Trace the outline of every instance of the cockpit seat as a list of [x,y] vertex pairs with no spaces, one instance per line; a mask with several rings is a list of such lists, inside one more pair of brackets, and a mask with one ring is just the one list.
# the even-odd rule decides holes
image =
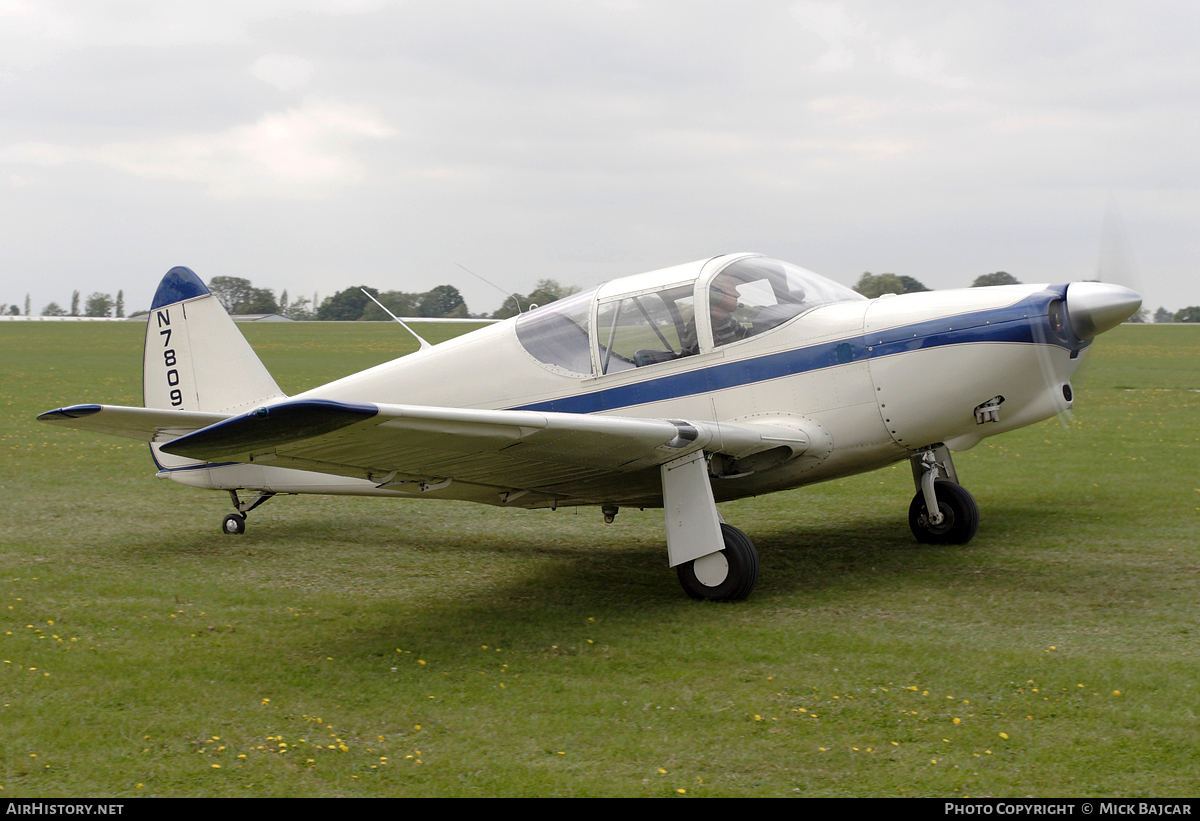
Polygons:
[[668,351],[655,349],[640,349],[634,352],[634,361],[635,367],[641,367],[677,359],[678,355],[672,351]]

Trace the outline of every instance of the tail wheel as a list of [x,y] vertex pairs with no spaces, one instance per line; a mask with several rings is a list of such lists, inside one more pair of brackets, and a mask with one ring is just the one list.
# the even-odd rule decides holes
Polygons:
[[724,548],[720,551],[677,566],[677,575],[684,590],[692,599],[715,601],[737,601],[748,597],[756,585],[759,569],[759,558],[752,541],[740,530],[727,524],[721,524]]
[[234,535],[240,535],[244,533],[246,529],[246,519],[244,515],[233,513],[225,516],[222,522],[222,530],[225,534]]
[[962,485],[939,479],[934,486],[939,509],[944,518],[939,525],[931,525],[923,493],[918,492],[911,502],[909,512],[909,524],[913,534],[919,543],[944,545],[968,543],[976,533],[979,521],[978,507],[972,495]]

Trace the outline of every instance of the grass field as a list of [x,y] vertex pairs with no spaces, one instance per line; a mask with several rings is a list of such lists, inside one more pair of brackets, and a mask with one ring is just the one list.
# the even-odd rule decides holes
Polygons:
[[[0,796],[489,796],[1194,796],[1200,793],[1200,628],[1197,623],[1200,576],[1200,329],[1181,326],[1123,327],[1101,337],[1077,380],[1075,417],[1067,428],[1056,420],[988,441],[955,459],[983,514],[978,536],[967,548],[919,547],[908,532],[906,512],[913,490],[908,465],[773,496],[722,505],[724,517],[748,530],[761,553],[762,575],[755,595],[740,604],[693,603],[667,567],[661,511],[625,511],[608,527],[597,510],[513,511],[450,503],[308,497],[279,498],[253,512],[245,537],[218,532],[229,497],[155,480],[146,446],[39,424],[37,412],[80,401],[140,405],[141,326],[115,323],[0,323],[1,468],[0,473]],[[285,391],[293,393],[412,349],[402,330],[386,324],[244,325],[245,332]],[[429,325],[431,335],[462,329]]]

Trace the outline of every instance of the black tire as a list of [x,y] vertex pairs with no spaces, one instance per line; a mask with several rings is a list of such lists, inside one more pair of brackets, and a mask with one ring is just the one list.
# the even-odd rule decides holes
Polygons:
[[694,567],[695,561],[690,561],[677,566],[677,572],[680,583],[687,595],[695,600],[720,601],[738,601],[748,597],[756,585],[759,569],[759,557],[752,542],[741,530],[726,524],[720,524],[724,545],[721,553],[728,564],[728,571],[723,581],[713,587],[698,580]]
[[972,495],[959,484],[939,479],[935,484],[935,493],[940,511],[944,517],[943,523],[936,526],[930,525],[923,492],[917,492],[910,505],[909,514],[910,528],[917,541],[924,544],[947,545],[960,545],[968,543],[975,535],[979,522],[978,507]]
[[246,521],[245,516],[235,513],[226,515],[222,522],[222,532],[228,535],[239,535],[244,534],[246,527]]

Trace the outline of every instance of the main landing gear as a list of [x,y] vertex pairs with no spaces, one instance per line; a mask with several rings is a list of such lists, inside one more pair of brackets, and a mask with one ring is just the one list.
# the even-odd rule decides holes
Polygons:
[[958,483],[949,451],[943,444],[910,457],[917,491],[909,507],[909,526],[917,541],[923,544],[948,545],[967,544],[975,535],[979,522],[978,508],[972,495]]
[[222,532],[228,535],[240,535],[246,532],[246,515],[251,511],[274,496],[273,492],[260,491],[254,499],[245,503],[239,499],[236,490],[228,490],[234,505],[238,512],[226,515],[222,521]]
[[742,531],[723,522],[717,510],[708,475],[708,465],[703,453],[698,451],[663,465],[661,471],[669,560],[671,566],[676,568],[680,583],[687,595],[696,600],[731,601],[745,599],[753,590],[758,579],[759,559],[753,543]]

